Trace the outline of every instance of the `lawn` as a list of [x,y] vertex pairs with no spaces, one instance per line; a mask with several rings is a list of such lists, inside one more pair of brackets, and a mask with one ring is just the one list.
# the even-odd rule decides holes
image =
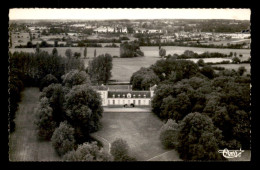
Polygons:
[[40,92],[38,88],[26,88],[22,93],[22,100],[19,104],[19,108],[16,114],[15,122],[16,124],[16,129],[9,137],[9,160],[12,161],[59,161],[60,158],[55,151],[50,142],[46,141],[39,141],[37,137],[36,129],[34,124],[35,116],[36,109],[39,103],[38,100]]
[[104,139],[103,141],[107,141],[111,143],[118,138],[122,138],[122,139],[126,140],[130,148],[130,154],[135,157],[139,161],[145,161],[151,159],[161,161],[169,160],[174,161],[179,159],[177,152],[173,152],[164,158],[159,159],[155,156],[163,155],[167,152],[171,150],[164,149],[159,139],[159,130],[164,123],[158,119],[155,115],[150,112],[130,112],[126,113],[122,112],[104,112],[101,121],[103,127],[99,131],[92,134],[92,135],[96,135]]

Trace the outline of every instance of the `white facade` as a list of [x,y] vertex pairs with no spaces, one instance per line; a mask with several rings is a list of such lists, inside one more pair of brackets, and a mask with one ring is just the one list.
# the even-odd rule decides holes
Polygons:
[[153,96],[154,96],[154,89],[156,86],[156,85],[152,87],[151,87],[149,91],[115,91],[117,90],[109,91],[109,89],[105,90],[98,90],[96,91],[100,94],[102,101],[102,106],[122,106],[126,104],[128,105],[133,104],[136,106],[147,106],[151,105],[151,101]]

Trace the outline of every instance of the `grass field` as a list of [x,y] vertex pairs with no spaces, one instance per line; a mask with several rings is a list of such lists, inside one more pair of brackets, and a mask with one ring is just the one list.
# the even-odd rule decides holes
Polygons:
[[[158,47],[141,47],[141,50],[144,51],[144,57],[130,58],[113,58],[112,80],[123,81],[130,81],[130,78],[134,72],[138,71],[141,67],[148,67],[155,63],[156,61],[160,59],[160,57],[158,57]],[[168,47],[162,47],[166,49],[167,56],[169,54],[175,54],[173,53],[181,54],[186,50],[191,50],[198,53],[202,53],[207,51],[212,52],[217,52],[229,54],[231,52],[235,52],[238,54],[243,54],[243,55],[242,59],[239,57],[242,60],[247,60],[250,55],[250,50],[242,49],[228,49],[206,48],[184,47],[170,46],[166,46]],[[108,53],[112,55],[113,56],[119,56],[119,48],[98,48],[90,47],[88,48],[87,49],[87,56],[93,59],[94,53],[95,48],[97,52],[97,56],[101,54]],[[34,49],[30,48],[20,48],[22,49],[16,48],[10,49],[11,52],[17,51],[34,52]],[[82,57],[83,55],[84,48],[76,47],[71,47],[72,51],[75,52],[80,52]],[[61,48],[63,47],[58,47],[57,49],[59,54],[60,54],[65,57],[65,52],[67,48],[68,47]],[[52,52],[53,48],[42,48],[42,50],[44,50],[50,53]],[[89,59],[85,59],[81,61],[83,61],[86,67],[87,67]]]
[[[164,149],[159,139],[159,131],[163,123],[154,115],[150,112],[135,112],[131,113],[117,112],[104,112],[101,121],[103,128],[97,132],[92,134],[97,135],[110,143],[112,143],[115,139],[120,138],[126,140],[130,148],[130,154],[135,157],[136,157],[138,161],[145,161],[171,150]],[[169,160],[173,161],[175,160],[180,160],[176,151],[171,157],[161,158],[161,161],[165,160]],[[159,161],[159,158],[154,158],[155,160],[158,159]]]
[[[243,57],[239,59],[243,60],[247,60],[250,56],[250,51],[252,50],[246,49],[228,49],[212,48],[208,48],[190,47],[170,46],[162,46],[162,48],[166,49],[166,55],[171,54],[171,55],[175,53],[181,55],[179,54],[183,54],[185,50],[190,50],[199,54],[203,53],[204,52],[217,52],[226,54],[230,54],[230,52],[236,52],[238,57],[240,53],[241,55],[242,53]],[[158,47],[141,47],[141,49],[144,53],[144,56],[158,56],[159,52],[159,51]]]
[[11,35],[12,41],[12,47],[14,48],[15,46],[19,46],[20,44],[22,45],[26,45],[29,40],[30,42],[30,38],[29,33],[25,32],[26,33],[22,33],[16,34],[18,33],[14,33]]
[[38,88],[26,88],[22,93],[22,100],[19,104],[19,108],[16,114],[15,122],[16,124],[16,129],[9,137],[9,160],[12,161],[59,161],[60,158],[55,151],[50,142],[38,140],[35,128],[34,121],[36,109],[39,103],[38,100],[40,92]]

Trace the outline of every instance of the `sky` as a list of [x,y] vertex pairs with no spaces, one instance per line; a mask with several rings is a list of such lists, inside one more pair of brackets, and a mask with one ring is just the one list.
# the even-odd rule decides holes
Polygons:
[[250,20],[251,13],[250,9],[167,9],[169,8],[163,9],[126,9],[128,8],[122,9],[123,8],[115,9],[105,9],[100,8],[96,9],[92,8],[93,9],[59,9],[37,8],[13,8],[15,9],[10,9],[9,14],[9,20],[22,19],[75,19],[94,20],[117,19],[225,19],[246,20]]

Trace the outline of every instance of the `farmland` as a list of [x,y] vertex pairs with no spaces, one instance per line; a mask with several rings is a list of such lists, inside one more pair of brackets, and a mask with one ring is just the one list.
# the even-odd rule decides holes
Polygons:
[[12,41],[12,47],[19,46],[20,44],[22,45],[26,45],[29,40],[30,42],[30,37],[28,32],[23,32],[25,33],[20,32],[22,33],[14,33],[11,35]]
[[138,161],[143,161],[148,160],[152,158],[153,161],[160,160],[162,161],[169,160],[173,161],[180,160],[177,151],[170,154],[173,157],[161,157],[156,160],[157,156],[171,150],[164,149],[159,139],[159,135],[160,129],[163,124],[157,117],[150,112],[136,112],[129,113],[121,111],[123,112],[104,112],[101,121],[103,128],[97,132],[93,134],[103,138],[111,144],[115,139],[120,138],[126,140],[130,148],[130,154],[135,157],[136,157]]
[[[250,56],[250,50],[246,49],[229,49],[211,48],[205,48],[189,47],[171,46],[163,46],[162,48],[166,49],[166,55],[171,54],[171,55],[175,53],[179,55],[184,53],[185,50],[189,50],[197,53],[200,54],[204,52],[217,52],[221,53],[228,54],[231,52],[236,52],[238,57],[239,54],[241,54],[244,56],[240,59],[243,61],[243,60],[247,60]],[[157,47],[141,47],[141,49],[144,53],[144,56],[158,56],[159,52],[159,48]]]
[[[113,58],[113,62],[112,77],[111,79],[119,81],[129,81],[132,74],[138,70],[142,67],[148,67],[153,64],[161,58],[158,55],[158,47],[141,47],[141,49],[144,53],[144,57],[130,58]],[[207,51],[212,52],[218,52],[228,54],[231,52],[235,53],[236,51],[237,55],[242,54],[243,56],[242,58],[238,57],[242,60],[247,60],[250,56],[250,50],[242,49],[228,49],[206,48],[184,47],[172,46],[165,46],[166,51],[166,55],[171,54],[182,54],[186,50],[191,50],[200,54]],[[96,48],[97,56],[101,54],[108,53],[114,56],[119,56],[119,48],[101,48],[87,47],[87,56],[93,59],[94,51]],[[17,51],[34,52],[35,49],[29,48],[13,48],[9,50],[12,52]],[[65,57],[65,52],[68,47],[57,47],[58,53]],[[83,55],[84,48],[76,47],[71,47],[73,52],[80,52],[82,57]],[[50,53],[54,48],[43,48],[41,49]],[[87,66],[89,59],[84,59],[85,66]],[[250,64],[247,65],[247,70],[249,70]],[[225,65],[225,67],[229,67],[229,65]]]

